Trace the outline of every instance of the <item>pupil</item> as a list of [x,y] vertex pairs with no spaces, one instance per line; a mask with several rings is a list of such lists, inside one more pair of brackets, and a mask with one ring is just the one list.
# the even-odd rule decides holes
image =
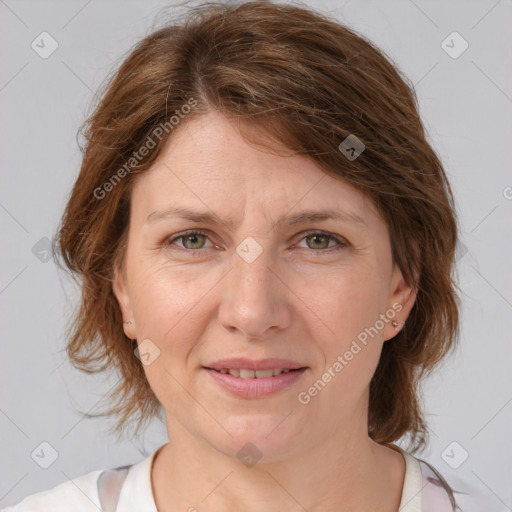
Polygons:
[[[314,242],[313,242],[314,244],[318,243],[318,240],[321,239],[326,239],[326,236],[324,235],[312,235]],[[324,245],[321,243],[320,241],[320,245]]]
[[188,235],[188,241],[192,243],[192,245],[199,243],[197,241],[197,239],[200,237],[197,235]]

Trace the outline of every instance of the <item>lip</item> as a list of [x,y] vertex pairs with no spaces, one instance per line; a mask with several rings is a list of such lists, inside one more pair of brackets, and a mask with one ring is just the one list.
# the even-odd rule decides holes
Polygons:
[[203,366],[208,369],[220,370],[224,368],[231,369],[237,369],[264,370],[277,368],[294,370],[302,368],[306,368],[306,366],[298,362],[290,360],[275,358],[270,358],[258,360],[253,360],[246,358],[233,358],[229,359],[224,359],[213,362]]
[[[303,374],[307,371],[308,367],[303,367],[296,370],[271,377],[246,379],[228,374],[223,374],[211,368],[203,368],[204,371],[210,375],[213,380],[229,392],[235,396],[248,399],[251,398],[257,398],[272,395],[287,388],[299,380]],[[283,368],[278,365],[274,367]],[[243,366],[241,368],[248,368]]]

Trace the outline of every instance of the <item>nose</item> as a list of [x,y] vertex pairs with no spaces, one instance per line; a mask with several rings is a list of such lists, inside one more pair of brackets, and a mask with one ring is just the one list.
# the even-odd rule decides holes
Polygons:
[[232,267],[225,279],[221,302],[219,308],[219,321],[228,330],[254,340],[262,340],[274,331],[278,331],[286,328],[290,325],[291,317],[290,291],[277,269],[277,264],[273,261],[269,251],[263,250],[256,260],[250,262],[242,257],[235,251],[233,255]]

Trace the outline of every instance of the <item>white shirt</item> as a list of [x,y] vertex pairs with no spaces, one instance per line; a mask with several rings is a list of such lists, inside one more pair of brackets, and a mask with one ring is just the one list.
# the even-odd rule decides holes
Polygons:
[[[4,512],[157,512],[151,484],[151,471],[156,449],[152,454],[139,462],[129,466],[93,471],[44,491],[29,495],[16,505],[3,509]],[[450,502],[449,491],[443,483],[443,478],[432,466],[397,447],[405,457],[406,467],[399,512],[454,512]],[[463,512],[508,512],[507,507],[500,508],[499,504],[491,504],[471,490],[469,494],[458,489],[452,491],[456,503]]]

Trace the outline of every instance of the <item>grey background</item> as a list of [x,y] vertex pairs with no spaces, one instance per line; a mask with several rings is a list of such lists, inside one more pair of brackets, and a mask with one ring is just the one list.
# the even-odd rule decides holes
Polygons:
[[[80,291],[51,261],[43,262],[44,237],[51,238],[81,163],[75,136],[98,86],[131,46],[148,32],[160,8],[170,2],[144,1],[26,1],[0,0],[0,52],[2,64],[0,92],[2,160],[0,210],[2,234],[0,289],[1,324],[0,394],[0,503],[3,507],[17,502],[25,496],[96,469],[134,463],[168,440],[163,424],[153,423],[142,442],[128,441],[118,444],[104,433],[107,421],[82,419],[77,410],[93,411],[114,380],[81,375],[66,362],[64,351],[64,327]],[[511,377],[512,277],[510,272],[512,189],[512,69],[510,65],[512,6],[511,1],[428,1],[424,0],[336,2],[311,0],[305,3],[334,16],[364,34],[388,53],[415,84],[425,125],[453,184],[462,227],[463,244],[459,257],[459,280],[463,293],[461,349],[424,385],[424,402],[431,431],[431,444],[420,456],[432,463],[452,484],[463,481],[482,490],[494,503],[512,510],[512,392]],[[48,31],[60,46],[48,59],[42,59],[30,46],[42,31]],[[30,455],[45,440],[58,451],[58,459],[47,469],[40,468]],[[440,45],[455,30],[469,43],[469,48],[455,60]],[[454,470],[441,454],[454,440],[470,454],[466,461]],[[451,459],[462,456],[456,446]]]

